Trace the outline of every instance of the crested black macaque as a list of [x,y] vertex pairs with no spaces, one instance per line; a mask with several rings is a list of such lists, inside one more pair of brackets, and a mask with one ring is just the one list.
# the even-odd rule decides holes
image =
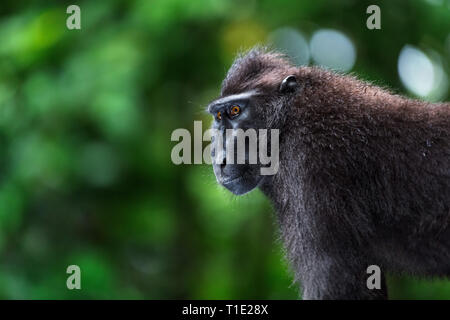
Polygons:
[[[215,118],[212,127],[221,131],[227,128],[256,128],[279,129],[279,171],[273,175],[261,175],[257,165],[226,163],[213,164],[217,181],[235,194],[243,194],[257,187],[271,199],[277,212],[281,238],[296,281],[301,284],[304,299],[384,299],[388,296],[383,272],[400,272],[419,276],[450,277],[450,103],[428,103],[399,96],[350,76],[338,74],[315,67],[293,67],[283,55],[258,48],[236,58],[222,84],[221,97],[210,104],[207,109]],[[378,265],[383,273],[381,289],[367,289],[368,265]]]

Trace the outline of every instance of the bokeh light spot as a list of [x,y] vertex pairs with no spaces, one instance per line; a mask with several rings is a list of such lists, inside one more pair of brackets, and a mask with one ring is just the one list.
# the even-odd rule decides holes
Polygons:
[[347,71],[351,70],[355,63],[356,59],[356,50],[351,40],[344,34],[342,32],[330,29],[322,29],[315,32],[312,37],[310,43],[311,53],[312,57],[317,64],[324,67],[339,71]]
[[296,65],[307,65],[310,60],[310,56],[309,47],[307,42],[304,36],[298,31],[292,28],[285,27],[287,28],[281,28],[276,30],[269,35],[269,42],[272,43],[275,47],[277,49],[288,55]]
[[405,45],[399,54],[398,63],[398,70],[399,76],[404,86],[413,94],[431,100],[437,100],[445,96],[448,86],[447,75],[446,75],[440,62],[440,56],[436,53],[433,58],[431,58],[419,49],[409,45]]

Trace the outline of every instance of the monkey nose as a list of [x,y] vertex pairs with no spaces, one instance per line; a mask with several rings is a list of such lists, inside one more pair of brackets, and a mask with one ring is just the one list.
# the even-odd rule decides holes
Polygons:
[[224,172],[226,165],[226,159],[225,157],[220,165],[220,169],[222,173]]

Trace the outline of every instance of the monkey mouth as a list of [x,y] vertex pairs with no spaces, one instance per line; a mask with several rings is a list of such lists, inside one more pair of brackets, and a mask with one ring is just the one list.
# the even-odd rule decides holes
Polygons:
[[235,176],[237,177],[226,178],[221,180],[221,184],[225,185],[229,184],[234,183],[243,179],[244,177],[244,173],[243,175]]

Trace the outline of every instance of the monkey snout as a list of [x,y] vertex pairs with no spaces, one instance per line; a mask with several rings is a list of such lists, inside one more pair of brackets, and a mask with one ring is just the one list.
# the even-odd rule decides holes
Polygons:
[[226,161],[220,165],[220,170],[223,177],[228,177],[233,176],[235,170],[234,169],[232,165],[228,165],[227,166]]
[[226,159],[225,157],[220,165],[220,169],[223,174],[223,172],[226,166]]

